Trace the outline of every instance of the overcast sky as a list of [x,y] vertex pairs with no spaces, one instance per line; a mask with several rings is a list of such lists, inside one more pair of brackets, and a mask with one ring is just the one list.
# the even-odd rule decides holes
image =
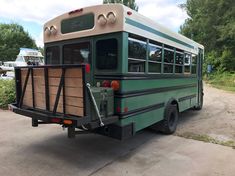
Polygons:
[[[57,16],[69,11],[79,8],[93,5],[102,4],[103,0],[40,0],[0,0],[0,23],[9,23],[14,22],[19,24],[23,26],[26,31],[34,38],[38,46],[43,46],[42,28],[44,23],[49,20]],[[187,17],[186,13],[178,7],[178,4],[184,3],[187,0],[136,0],[136,2],[139,7],[139,13],[140,13],[165,26],[176,32],[179,30],[180,25],[184,23],[184,21]]]

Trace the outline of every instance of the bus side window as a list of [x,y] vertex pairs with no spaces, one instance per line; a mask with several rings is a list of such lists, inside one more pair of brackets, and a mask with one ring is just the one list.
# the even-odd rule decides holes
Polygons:
[[166,48],[164,48],[164,73],[173,73],[174,59],[174,50]]
[[101,40],[97,41],[96,46],[96,66],[98,69],[107,70],[117,69],[118,51],[118,43],[117,39],[104,39],[106,40]]
[[139,40],[131,38],[129,38],[128,43],[128,72],[145,72],[146,55],[147,51],[147,43],[144,41]]
[[196,74],[197,70],[197,55],[194,55],[193,53],[192,58],[192,65],[191,72],[192,74]]
[[179,74],[182,73],[183,73],[183,66],[184,62],[183,64],[184,57],[184,53],[180,51],[176,51],[175,58],[175,73]]
[[185,53],[184,69],[184,73],[186,74],[190,74],[190,70],[191,60],[191,54]]

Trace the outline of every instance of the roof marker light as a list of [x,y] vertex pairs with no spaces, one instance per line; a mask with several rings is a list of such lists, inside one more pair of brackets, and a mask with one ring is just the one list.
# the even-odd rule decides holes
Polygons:
[[100,14],[98,17],[98,23],[103,26],[107,23],[107,19],[104,14]]
[[71,15],[75,13],[78,13],[83,11],[83,8],[79,8],[81,9],[77,9],[69,12],[68,14]]
[[114,24],[116,21],[116,16],[114,12],[109,12],[107,15],[108,23]]
[[49,27],[45,27],[44,32],[47,36],[51,35],[51,31],[50,31]]
[[51,26],[50,29],[51,34],[55,35],[57,32],[57,30],[55,26]]
[[132,15],[132,12],[131,11],[127,11],[127,15],[130,15],[128,16]]

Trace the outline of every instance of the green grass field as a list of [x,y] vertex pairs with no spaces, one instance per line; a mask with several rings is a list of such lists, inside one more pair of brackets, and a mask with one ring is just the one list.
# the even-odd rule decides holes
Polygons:
[[222,73],[214,73],[204,77],[206,82],[207,83],[213,86],[214,87],[228,91],[232,91],[235,92],[235,73],[231,73],[226,72]]

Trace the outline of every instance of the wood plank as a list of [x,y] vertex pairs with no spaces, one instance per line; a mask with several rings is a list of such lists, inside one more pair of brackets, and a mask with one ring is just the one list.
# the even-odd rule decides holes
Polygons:
[[54,69],[56,68],[49,68],[48,71],[48,77],[59,77],[60,78],[62,74],[62,69],[60,68]]
[[84,106],[83,102],[83,98],[72,97],[66,96],[66,105],[77,106],[82,108]]
[[82,78],[82,68],[70,68],[72,69],[67,69],[65,75],[66,78]]
[[[65,87],[65,94],[66,96],[75,97],[83,97],[83,88],[75,88]],[[56,86],[50,86],[49,89],[49,94],[52,95],[56,95],[58,90],[58,87]],[[59,95],[63,95],[63,89],[62,87],[61,94]]]
[[80,117],[84,116],[84,109],[82,108],[70,106],[66,106],[66,114],[76,115],[77,116],[82,116]]
[[[71,69],[66,69],[65,77],[68,78],[82,78],[82,68],[69,68]],[[51,77],[58,77],[60,78],[62,74],[62,68],[57,69],[59,68],[54,69],[56,68],[49,68],[48,71],[48,75],[49,79]]]
[[[80,78],[65,78],[65,86],[68,87],[83,87],[82,79]],[[60,78],[49,78],[49,85],[52,86],[58,86],[60,82]]]
[[43,93],[35,92],[35,106],[36,108],[45,110],[46,109],[46,105],[45,94]]

